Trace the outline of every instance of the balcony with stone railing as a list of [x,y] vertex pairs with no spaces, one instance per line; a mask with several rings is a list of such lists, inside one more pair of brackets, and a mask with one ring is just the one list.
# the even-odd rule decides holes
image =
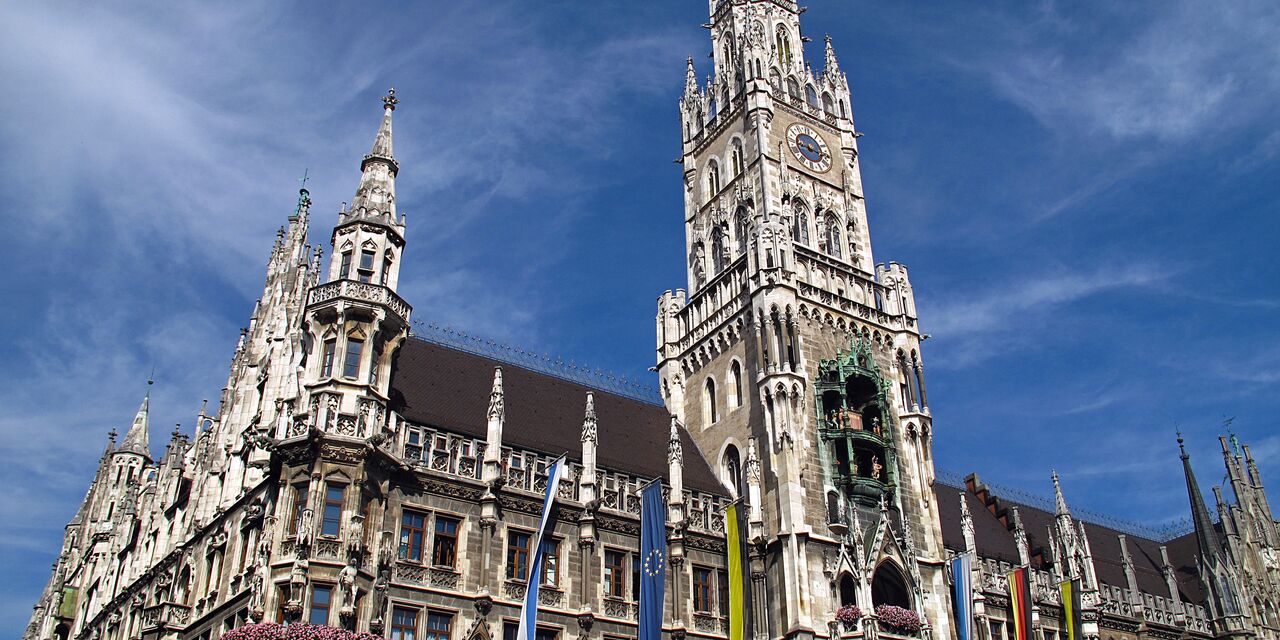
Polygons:
[[669,358],[685,352],[708,336],[719,330],[743,311],[747,305],[747,299],[742,295],[747,289],[749,282],[746,255],[741,255],[690,297],[688,301],[676,314],[678,340],[672,340],[676,348],[668,352],[670,344],[664,346],[664,351]]
[[408,323],[412,307],[390,288],[378,284],[364,283],[348,279],[340,279],[311,288],[307,305],[315,305],[341,298],[385,307],[395,314],[402,323]]
[[[398,437],[403,459],[420,471],[476,481],[482,481],[483,460],[487,445],[483,440],[432,428],[409,424],[397,419],[402,432]],[[513,491],[540,498],[546,490],[547,470],[554,461],[553,457],[533,452],[504,447],[500,459],[505,491]],[[597,469],[597,486],[603,511],[638,518],[640,513],[640,489],[649,479],[605,469]],[[725,530],[724,511],[728,501],[725,497],[694,490],[687,489],[683,492],[689,530],[712,535],[723,535]],[[580,502],[582,466],[571,461],[558,495],[561,500]]]
[[153,630],[176,630],[185,628],[191,621],[192,608],[186,605],[166,601],[143,609],[142,616],[144,633]]

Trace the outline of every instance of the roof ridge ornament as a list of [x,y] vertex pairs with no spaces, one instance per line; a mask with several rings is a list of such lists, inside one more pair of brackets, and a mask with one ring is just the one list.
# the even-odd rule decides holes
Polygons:
[[384,109],[391,111],[395,110],[397,104],[399,103],[394,86],[390,87],[386,96],[382,97],[382,101],[384,105]]

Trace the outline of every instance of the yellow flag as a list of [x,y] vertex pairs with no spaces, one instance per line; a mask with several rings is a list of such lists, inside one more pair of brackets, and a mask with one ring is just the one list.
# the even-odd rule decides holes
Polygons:
[[742,540],[740,536],[739,517],[741,502],[729,505],[726,515],[726,544],[728,551],[729,607],[729,640],[745,640],[745,603],[742,546]]

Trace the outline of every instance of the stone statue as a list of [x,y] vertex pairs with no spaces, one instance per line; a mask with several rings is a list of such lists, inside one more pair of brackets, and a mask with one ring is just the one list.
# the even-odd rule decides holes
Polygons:
[[356,559],[354,556],[349,559],[348,563],[340,572],[338,578],[339,591],[343,600],[341,607],[343,612],[353,612],[358,594],[358,588],[355,579],[357,575]]

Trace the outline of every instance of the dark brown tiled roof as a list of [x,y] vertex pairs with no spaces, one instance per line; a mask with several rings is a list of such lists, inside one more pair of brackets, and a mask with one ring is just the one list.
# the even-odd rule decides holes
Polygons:
[[[587,392],[594,394],[598,425],[597,464],[602,468],[649,478],[667,476],[667,442],[671,418],[665,408],[594,389],[581,384],[411,337],[402,347],[395,362],[391,382],[391,407],[411,422],[483,438],[487,435],[486,419],[495,366],[503,368],[506,417],[503,435],[503,443],[552,455],[567,453],[570,459],[581,462],[581,432]],[[681,433],[684,457],[684,480],[686,487],[723,495],[727,493],[683,427]]]
[[[1012,531],[972,492],[940,482],[934,485],[945,547],[954,550],[964,550],[964,540],[961,525],[960,494],[963,493],[974,521],[975,539],[978,555],[1017,564],[1019,559]],[[1127,589],[1118,537],[1124,532],[1086,521],[1085,526],[1099,582]],[[1131,534],[1126,539],[1138,586],[1141,591],[1168,598],[1168,589],[1163,576],[1159,548],[1162,543]],[[1165,542],[1171,565],[1175,568],[1181,598],[1189,603],[1204,604],[1195,569],[1195,538],[1193,533],[1189,536],[1181,536]],[[1046,559],[1049,554],[1048,529],[1054,522],[1054,514],[1040,508],[1003,499],[999,501],[1001,514],[1009,507],[1016,505],[1028,537],[1028,545],[1034,555],[1035,548],[1043,548]]]

